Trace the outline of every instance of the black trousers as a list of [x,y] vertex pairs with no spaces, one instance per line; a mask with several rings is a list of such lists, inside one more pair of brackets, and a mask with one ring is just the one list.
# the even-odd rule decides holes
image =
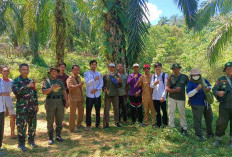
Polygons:
[[127,119],[127,109],[126,100],[126,96],[119,96],[119,121],[121,121],[121,117],[123,117],[123,121],[125,121],[126,123]]
[[[156,117],[157,121],[157,125],[159,128],[162,124],[163,121],[163,125],[166,126],[168,125],[167,108],[166,110],[166,101],[162,102],[161,102],[158,100],[153,100],[153,102],[155,109],[157,113]],[[161,120],[161,109],[163,114],[162,119],[162,123]]]
[[100,125],[100,116],[101,100],[101,96],[97,98],[91,98],[87,97],[86,102],[86,124],[87,126],[91,126],[91,114],[93,106],[94,104],[96,115],[96,121],[95,125],[96,127]]
[[5,116],[5,112],[1,112],[0,115],[0,149],[2,146],[3,139],[4,129],[4,124]]
[[[140,96],[136,97],[134,96],[130,96],[129,98],[131,105],[131,115],[132,121],[133,123],[137,121],[136,120],[138,117],[138,122],[141,123],[143,122],[143,111],[141,103],[142,101],[142,97]],[[134,104],[141,104],[138,106],[132,104]]]

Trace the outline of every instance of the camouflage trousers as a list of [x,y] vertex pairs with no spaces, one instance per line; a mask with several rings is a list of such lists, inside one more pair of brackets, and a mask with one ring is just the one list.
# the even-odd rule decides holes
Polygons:
[[36,117],[36,113],[34,109],[28,109],[16,108],[16,122],[18,134],[18,143],[21,144],[25,144],[25,140],[26,136],[27,127],[28,125],[28,141],[33,141],[35,136],[37,122]]

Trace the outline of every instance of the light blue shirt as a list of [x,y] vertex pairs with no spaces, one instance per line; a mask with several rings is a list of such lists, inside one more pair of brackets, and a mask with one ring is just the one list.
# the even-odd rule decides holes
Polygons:
[[[163,83],[162,76],[165,73],[160,72],[162,73],[158,76],[156,75],[158,74],[152,75],[151,84],[150,82],[150,87],[153,88],[153,95],[152,93],[153,100],[160,100],[162,96],[166,101],[166,96],[167,94],[166,89],[165,91],[168,76],[169,75],[165,74],[164,81]],[[153,84],[158,80],[159,80],[159,84],[155,85]]]
[[[86,85],[86,96],[90,98],[97,98],[101,96],[101,90],[103,86],[103,79],[100,73],[96,71],[94,72],[93,72],[90,70],[84,73],[84,77]],[[89,93],[94,89],[95,89],[99,90],[94,94]],[[96,80],[95,82],[95,77],[96,77],[99,76],[99,80]]]

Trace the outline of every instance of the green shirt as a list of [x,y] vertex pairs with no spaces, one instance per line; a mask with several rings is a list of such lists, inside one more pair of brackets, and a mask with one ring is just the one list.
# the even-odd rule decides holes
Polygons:
[[128,93],[126,93],[126,88],[128,76],[129,75],[123,74],[120,76],[122,86],[118,88],[118,92],[119,96],[124,96]]
[[44,80],[43,84],[42,89],[47,89],[51,88],[52,85],[57,84],[61,87],[58,91],[59,92],[56,92],[52,91],[52,92],[48,94],[48,96],[63,95],[63,92],[61,91],[65,90],[65,88],[61,80],[57,78],[55,80],[51,80],[49,77],[48,79]]
[[[113,74],[109,74],[111,73],[104,75],[103,78],[103,91],[106,87],[108,91],[108,92],[106,96],[108,97],[117,96],[118,96],[118,88],[121,87],[122,84],[120,83],[115,83],[117,82],[116,79],[118,76],[119,78],[119,75],[115,73]],[[113,81],[112,79],[113,77]]]
[[[188,84],[189,80],[188,76],[183,74],[181,74],[178,76],[171,75],[168,80],[167,85],[168,86],[172,89],[174,89],[178,87],[182,88],[181,89],[181,91],[177,93],[169,93],[169,97],[173,99],[180,100],[185,100],[185,86]],[[179,82],[176,82],[177,81]]]
[[[225,108],[232,108],[232,88],[229,83],[226,76],[223,76],[219,78],[218,79],[214,86],[212,90],[214,95],[215,95],[215,96],[220,103],[220,107],[221,106]],[[219,91],[223,91],[226,93],[222,96],[224,97],[218,97],[217,94]],[[232,83],[232,78],[230,78],[230,82]]]

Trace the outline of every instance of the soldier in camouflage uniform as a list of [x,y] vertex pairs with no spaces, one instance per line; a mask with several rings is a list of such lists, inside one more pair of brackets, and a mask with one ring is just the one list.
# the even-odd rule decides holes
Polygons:
[[221,142],[223,134],[224,135],[225,135],[225,131],[227,128],[229,122],[230,120],[230,148],[232,148],[232,62],[229,62],[225,64],[224,72],[226,73],[226,76],[223,76],[218,79],[213,88],[213,93],[219,102],[220,102],[219,107],[219,117],[216,123],[216,131],[215,136],[216,134],[216,140],[213,144],[214,146],[218,146]]
[[34,139],[36,130],[36,125],[37,119],[36,121],[36,116],[38,109],[38,105],[37,92],[35,88],[35,84],[32,79],[28,78],[29,70],[29,66],[26,64],[22,64],[19,66],[20,76],[14,80],[12,86],[12,90],[15,95],[17,100],[16,105],[16,122],[18,134],[18,148],[23,151],[27,151],[27,149],[25,146],[25,142],[27,126],[28,124],[28,141],[32,148],[34,148],[38,146],[34,143]]

